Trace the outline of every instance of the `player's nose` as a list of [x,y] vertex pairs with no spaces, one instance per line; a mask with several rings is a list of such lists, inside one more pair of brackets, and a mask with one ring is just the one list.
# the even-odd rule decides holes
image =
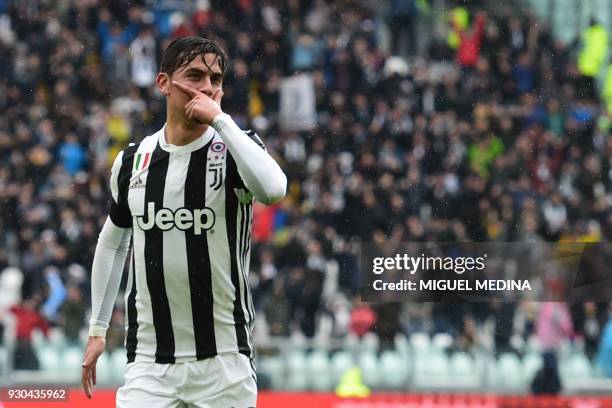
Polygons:
[[201,82],[199,87],[199,91],[206,94],[207,96],[212,97],[212,84],[209,76],[204,76],[204,77]]

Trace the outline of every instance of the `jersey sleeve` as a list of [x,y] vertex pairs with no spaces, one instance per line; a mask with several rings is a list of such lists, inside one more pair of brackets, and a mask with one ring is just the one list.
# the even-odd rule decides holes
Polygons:
[[109,216],[111,220],[116,226],[124,228],[132,228],[132,218],[127,199],[127,195],[131,174],[131,170],[128,159],[127,161],[125,151],[121,151],[116,157],[112,166],[110,180],[111,198],[109,208]]
[[118,292],[125,263],[129,250],[132,230],[116,226],[109,215],[100,233],[93,260],[91,278],[91,315],[89,329],[89,336],[105,336]]
[[[221,113],[213,120],[212,125],[227,146],[231,159],[229,164],[234,163],[238,174],[233,181],[235,187],[245,186],[260,203],[267,205],[273,204],[283,198],[286,192],[287,178],[272,156],[266,152],[261,141],[254,132],[243,132],[228,114]],[[232,169],[228,168],[228,178],[233,178]]]
[[250,130],[245,130],[244,133],[259,146],[265,151],[267,152],[267,150],[264,144],[261,139],[254,131],[249,129]]
[[111,169],[110,183],[111,195],[109,209],[109,215],[99,235],[92,265],[91,280],[92,305],[89,332],[89,336],[104,336],[107,331],[113,307],[119,288],[126,258],[129,250],[132,233],[132,218],[127,200],[127,196],[132,170],[134,146],[130,146],[129,148],[119,153],[115,159]]
[[[238,171],[233,157],[230,151],[229,156],[229,167],[228,165],[229,178],[231,187],[238,189],[244,189],[248,193],[250,193]],[[267,152],[265,145],[261,139],[254,131],[250,130],[244,130],[245,135],[246,135],[252,140],[262,149]]]

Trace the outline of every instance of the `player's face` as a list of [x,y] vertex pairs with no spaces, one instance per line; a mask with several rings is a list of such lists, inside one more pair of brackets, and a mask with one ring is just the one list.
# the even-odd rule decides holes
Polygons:
[[163,87],[167,90],[166,94],[168,103],[172,111],[176,112],[180,116],[184,115],[184,110],[185,106],[191,99],[187,94],[172,84],[172,81],[177,81],[203,93],[211,97],[219,90],[222,89],[223,81],[223,72],[220,65],[220,59],[215,53],[208,53],[204,55],[205,64],[201,57],[197,57],[190,62],[176,71],[164,81]]

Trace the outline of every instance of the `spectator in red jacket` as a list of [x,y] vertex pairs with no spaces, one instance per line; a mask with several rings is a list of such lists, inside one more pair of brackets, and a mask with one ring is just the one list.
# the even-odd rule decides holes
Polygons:
[[460,43],[457,52],[457,61],[464,67],[474,67],[480,55],[480,51],[484,32],[484,26],[486,19],[485,13],[479,13],[476,17],[474,27],[467,30],[462,30],[455,26],[455,29],[460,38]]
[[38,359],[32,345],[32,333],[35,328],[41,329],[44,335],[48,335],[49,326],[37,309],[40,302],[38,297],[24,299],[21,303],[10,308],[10,312],[16,317],[16,346],[14,356],[14,369],[20,369],[37,370],[39,367]]
[[350,317],[350,332],[355,334],[360,337],[372,329],[375,325],[377,321],[377,313],[366,303],[362,303],[359,296],[356,296],[353,303],[353,308]]

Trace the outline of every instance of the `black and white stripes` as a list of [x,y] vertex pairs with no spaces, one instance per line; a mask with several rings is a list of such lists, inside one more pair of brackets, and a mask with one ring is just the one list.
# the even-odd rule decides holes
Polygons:
[[[210,128],[201,139],[187,146],[171,146],[164,142],[163,130],[124,151],[114,175],[114,219],[133,228],[133,245],[126,297],[127,325],[126,344],[129,362],[147,361],[161,363],[172,363],[205,359],[222,353],[239,352],[252,359],[254,346],[251,334],[255,318],[248,278],[251,245],[252,211],[252,195],[242,182],[235,163],[214,129]],[[151,159],[142,161],[140,166],[134,166],[135,155]]]
[[[213,313],[213,298],[211,265],[207,239],[207,234],[195,235],[193,231],[186,230],[187,261],[189,274],[189,283],[197,360],[213,356],[217,353],[216,346]],[[185,209],[194,210],[203,207],[206,201],[207,146],[191,153],[185,184]]]
[[237,342],[239,352],[249,357],[251,356],[250,333],[250,316],[247,310],[245,299],[248,295],[241,283],[245,281],[243,255],[246,224],[243,208],[234,189],[238,185],[237,181],[238,175],[235,164],[230,156],[227,161],[227,170],[225,194],[226,208],[226,218],[228,245],[230,249],[230,258],[231,279],[234,287],[233,315],[234,317]]
[[251,334],[252,325],[254,324],[255,316],[255,312],[252,304],[252,300],[250,292],[250,287],[247,274],[248,272],[248,260],[250,252],[250,242],[252,211],[251,204],[244,204],[240,203],[241,217],[241,237],[239,243],[239,250],[240,256],[239,269],[241,274],[242,284],[242,296],[243,306],[246,311],[245,315],[246,321],[247,340],[249,344],[249,349],[253,349]]
[[[158,228],[152,228],[144,232],[145,237],[144,252],[146,280],[151,300],[152,315],[157,347],[155,353],[155,363],[174,363],[175,342],[169,303],[164,277],[163,247],[164,231]],[[146,203],[154,203],[155,210],[159,211],[163,206],[163,202],[166,178],[168,171],[169,153],[157,146],[153,152],[151,166],[149,166],[144,199]]]

